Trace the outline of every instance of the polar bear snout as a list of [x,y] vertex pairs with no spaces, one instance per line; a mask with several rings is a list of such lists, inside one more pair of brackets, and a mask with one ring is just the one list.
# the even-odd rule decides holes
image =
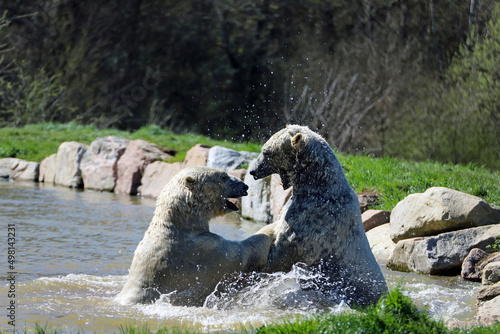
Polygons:
[[237,198],[248,195],[248,192],[247,192],[249,188],[246,184],[235,177],[231,177],[232,184],[231,185],[229,194],[226,196],[229,198]]
[[251,164],[250,169],[249,167],[249,172],[254,178],[256,180],[264,178],[276,172],[270,162],[270,158],[266,157],[261,153],[255,162],[255,163]]

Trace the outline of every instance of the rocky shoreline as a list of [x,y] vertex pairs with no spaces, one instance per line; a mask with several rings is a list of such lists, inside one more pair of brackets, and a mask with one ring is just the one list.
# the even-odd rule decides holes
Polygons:
[[[392,211],[366,210],[373,197],[368,194],[358,194],[365,230],[373,252],[379,262],[386,263],[388,269],[434,275],[460,275],[464,279],[483,282],[478,297],[477,323],[491,325],[500,322],[500,253],[494,251],[500,249],[500,209],[492,207],[477,197],[443,187],[434,187],[421,194],[412,194],[397,204]],[[211,147],[199,144],[189,150],[183,162],[168,163],[163,161],[172,157],[175,152],[163,149],[143,140],[128,140],[121,137],[109,136],[96,139],[90,146],[76,142],[64,142],[59,147],[57,153],[46,158],[40,163],[13,158],[0,158],[0,177],[13,180],[51,183],[64,186],[156,198],[166,183],[180,170],[189,166],[207,166],[221,168],[244,181],[249,187],[249,195],[239,200],[242,216],[259,221],[272,222],[291,195],[291,189],[283,190],[278,176],[274,175],[258,181],[246,176],[246,169],[251,165],[258,154],[228,149],[220,146]]]

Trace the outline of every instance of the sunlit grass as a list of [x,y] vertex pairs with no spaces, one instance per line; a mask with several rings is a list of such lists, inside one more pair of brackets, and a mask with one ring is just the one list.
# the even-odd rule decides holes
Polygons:
[[344,313],[336,315],[326,315],[297,320],[293,322],[289,321],[271,325],[260,328],[257,333],[267,334],[296,333],[389,333],[409,333],[416,334],[420,333],[424,334],[431,333],[475,333],[479,334],[494,333],[499,333],[500,328],[500,324],[490,327],[472,326],[468,329],[448,329],[447,325],[443,322],[434,320],[425,310],[418,309],[413,303],[410,298],[404,295],[399,289],[395,289],[380,300],[377,306],[370,307],[353,312]]
[[443,164],[432,162],[412,162],[394,158],[373,158],[365,156],[358,156],[337,154],[349,181],[356,192],[368,191],[378,193],[381,197],[375,208],[390,210],[400,201],[410,194],[423,192],[430,187],[447,187],[480,197],[491,205],[500,206],[500,171],[492,172],[486,169],[472,165],[463,166],[459,165]]
[[173,161],[182,161],[190,148],[199,143],[211,146],[220,145],[231,149],[258,152],[260,148],[259,144],[243,142],[232,142],[221,140],[215,140],[205,136],[194,134],[176,134],[153,125],[143,127],[134,132],[123,131],[114,129],[98,129],[93,126],[85,126],[74,123],[61,124],[47,123],[41,123],[15,128],[8,127],[0,129],[0,157],[14,156],[21,159],[39,162],[49,155],[56,153],[60,143],[67,141],[77,141],[88,145],[98,137],[111,136],[120,136],[129,139],[142,139],[156,144],[162,147],[172,149],[178,152]]

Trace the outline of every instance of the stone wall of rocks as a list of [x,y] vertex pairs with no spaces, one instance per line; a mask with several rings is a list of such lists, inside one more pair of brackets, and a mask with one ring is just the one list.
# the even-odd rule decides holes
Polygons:
[[[492,207],[481,199],[452,189],[441,187],[428,188],[424,193],[410,195],[396,205],[390,214],[368,210],[362,215],[365,226],[365,230],[373,252],[379,262],[385,262],[388,268],[399,271],[410,271],[421,274],[440,275],[454,275],[459,274],[465,279],[484,282],[478,296],[478,321],[488,325],[500,322],[500,286],[492,268],[500,268],[500,254],[491,247],[500,235],[500,209]],[[377,215],[383,216],[380,222],[374,222]]]

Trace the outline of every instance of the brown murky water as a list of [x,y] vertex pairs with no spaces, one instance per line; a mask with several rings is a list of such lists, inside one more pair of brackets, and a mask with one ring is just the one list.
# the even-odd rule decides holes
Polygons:
[[[125,280],[135,248],[142,237],[153,214],[155,204],[153,200],[107,193],[75,190],[40,184],[0,181],[0,226],[4,231],[0,233],[2,249],[0,257],[0,306],[0,330],[10,330],[7,306],[14,300],[16,330],[29,331],[37,324],[69,332],[117,332],[121,326],[147,326],[153,330],[163,326],[209,332],[236,330],[243,328],[253,328],[282,319],[294,319],[298,316],[323,312],[310,303],[298,303],[296,307],[275,307],[272,296],[298,288],[297,281],[308,275],[300,269],[291,273],[274,275],[271,282],[261,283],[237,297],[237,301],[216,303],[219,307],[174,307],[164,300],[151,305],[124,306],[114,303],[112,299],[120,290]],[[447,320],[472,320],[475,313],[475,300],[479,285],[461,280],[455,277],[433,277],[393,272],[383,269],[390,288],[400,285],[419,306],[427,308],[436,318]],[[229,239],[242,239],[258,230],[262,225],[244,220],[236,213],[211,222],[211,230]],[[15,262],[8,264],[8,226],[15,228]],[[10,296],[9,272],[15,272],[15,297]],[[331,312],[339,312],[347,308],[340,306],[327,310]]]

